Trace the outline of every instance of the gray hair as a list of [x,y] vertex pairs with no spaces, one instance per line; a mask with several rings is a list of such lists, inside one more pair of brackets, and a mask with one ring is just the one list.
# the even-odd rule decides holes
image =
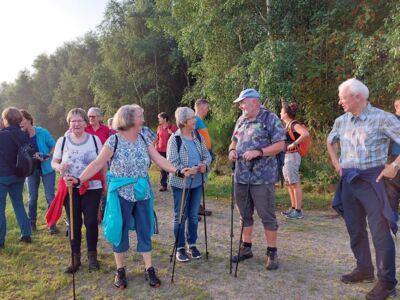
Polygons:
[[346,88],[349,88],[352,95],[356,95],[360,94],[361,95],[366,99],[368,99],[369,95],[369,90],[367,86],[359,80],[355,78],[351,78],[341,83],[338,88],[339,92],[339,93]]
[[68,113],[66,119],[67,123],[69,124],[71,119],[73,115],[76,115],[81,116],[84,121],[88,124],[89,122],[88,115],[87,117],[86,111],[81,108],[72,108]]
[[185,126],[187,121],[191,116],[195,114],[195,113],[191,108],[187,107],[178,107],[175,112],[175,117],[177,125],[177,126],[181,129]]
[[135,126],[135,116],[136,112],[144,113],[143,112],[144,110],[139,105],[135,104],[130,104],[132,105],[125,105],[120,107],[114,116],[113,119],[112,123],[113,129],[124,131],[129,129]]
[[196,101],[194,107],[195,105],[195,109],[197,109],[202,105],[206,105],[204,104],[208,105],[209,103],[209,101],[207,99],[201,98],[197,100]]
[[89,107],[88,114],[89,116],[90,112],[92,112],[96,114],[97,116],[102,117],[102,112],[100,108],[96,107],[91,107],[90,109]]

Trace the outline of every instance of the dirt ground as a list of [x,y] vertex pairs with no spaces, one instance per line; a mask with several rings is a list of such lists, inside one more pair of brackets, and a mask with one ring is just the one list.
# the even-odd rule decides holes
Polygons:
[[[287,220],[277,211],[279,221],[278,248],[280,267],[277,271],[267,271],[264,266],[264,257],[266,249],[263,232],[260,220],[256,217],[253,235],[253,258],[239,264],[237,279],[229,273],[230,235],[230,201],[207,199],[206,206],[214,212],[207,220],[209,260],[205,260],[204,221],[199,223],[199,231],[198,247],[204,256],[201,260],[184,263],[177,262],[174,284],[170,283],[172,265],[168,259],[173,245],[172,224],[173,216],[171,192],[159,193],[157,190],[155,197],[155,206],[159,220],[160,234],[154,236],[153,262],[162,281],[162,286],[158,289],[151,289],[143,279],[143,267],[141,257],[135,252],[136,236],[132,233],[131,241],[132,247],[127,258],[128,288],[122,291],[112,287],[114,268],[110,245],[104,241],[102,236],[99,247],[102,269],[96,276],[97,284],[95,290],[78,286],[78,293],[81,298],[90,299],[94,298],[133,299],[364,299],[367,292],[373,287],[374,283],[365,283],[353,285],[344,285],[339,279],[341,275],[354,269],[355,262],[349,246],[349,239],[342,219],[334,216],[334,211],[305,211],[305,218],[301,220]],[[237,212],[234,211],[234,252],[237,251],[240,229]]]

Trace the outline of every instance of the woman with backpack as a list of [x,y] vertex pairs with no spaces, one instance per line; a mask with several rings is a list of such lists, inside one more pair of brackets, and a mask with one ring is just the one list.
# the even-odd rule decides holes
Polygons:
[[137,251],[142,254],[145,267],[144,276],[151,287],[158,288],[161,284],[152,264],[152,244],[151,237],[155,232],[155,214],[153,208],[153,196],[148,173],[151,158],[156,165],[165,170],[182,176],[188,171],[184,169],[177,169],[158,153],[152,144],[152,137],[140,133],[144,123],[143,109],[139,106],[134,104],[121,106],[115,115],[113,121],[113,127],[119,132],[109,137],[97,159],[88,166],[79,176],[75,175],[67,178],[69,185],[77,185],[85,182],[94,174],[110,162],[110,170],[107,175],[109,184],[107,198],[107,203],[103,223],[105,238],[111,242],[117,269],[114,284],[117,288],[123,289],[127,287],[125,255],[129,248],[129,230],[136,230],[137,242]]
[[6,218],[5,213],[7,192],[9,194],[21,232],[20,241],[27,243],[31,243],[31,228],[27,214],[24,207],[23,198],[23,189],[25,177],[18,177],[16,168],[17,154],[19,146],[17,144],[14,140],[20,141],[20,143],[25,143],[29,142],[28,136],[20,128],[20,124],[22,120],[22,114],[16,107],[9,107],[4,109],[1,116],[4,127],[0,131],[0,249],[5,247],[6,225]]
[[[51,164],[54,170],[60,172],[60,179],[57,194],[51,205],[47,214],[48,225],[52,226],[57,218],[52,217],[57,206],[60,209],[55,213],[58,218],[61,214],[62,204],[63,202],[69,221],[70,219],[70,211],[69,207],[71,198],[64,180],[64,176],[74,176],[79,177],[83,171],[91,162],[95,160],[102,147],[101,140],[97,137],[84,131],[89,122],[86,112],[80,108],[75,108],[69,111],[66,119],[69,126],[69,130],[65,135],[57,140]],[[81,265],[81,251],[82,225],[85,224],[86,230],[87,252],[89,266],[89,270],[96,270],[100,268],[97,259],[98,225],[97,217],[100,200],[104,187],[104,177],[107,170],[106,165],[100,172],[91,177],[87,183],[77,185],[72,189],[73,217],[73,229],[74,238],[71,242],[71,248],[73,255],[73,261],[65,270],[66,273],[72,273],[77,271]]]
[[[211,158],[205,142],[201,135],[195,129],[196,118],[195,113],[190,107],[179,107],[175,112],[175,117],[177,125],[179,129],[168,141],[167,154],[167,159],[177,168],[189,168],[189,172],[191,176],[186,182],[186,186],[184,186],[185,181],[180,177],[173,174],[170,175],[170,184],[173,196],[175,217],[174,218],[174,234],[177,241],[176,250],[176,259],[181,262],[185,262],[189,261],[189,256],[193,259],[201,259],[201,254],[196,245],[198,224],[198,214],[202,193],[202,185],[205,181],[207,177],[206,175],[211,162]],[[182,209],[183,215],[179,225],[182,195],[185,189],[184,206]],[[187,238],[188,250],[185,249],[185,225],[187,219]]]
[[[55,143],[54,139],[47,129],[41,127],[33,126],[33,117],[27,110],[19,110],[22,114],[23,118],[20,124],[21,129],[29,135],[30,143],[36,152],[35,157],[37,161],[37,167],[33,174],[27,177],[28,189],[29,198],[28,196],[28,214],[32,230],[36,230],[37,210],[37,206],[40,178],[42,179],[46,201],[49,207],[54,197],[55,173],[51,166],[51,157],[54,150]],[[57,232],[55,223],[49,229],[49,234],[54,234]]]
[[283,171],[285,181],[291,201],[291,207],[286,211],[281,213],[289,219],[303,219],[302,206],[302,192],[299,169],[301,162],[301,156],[299,152],[300,143],[309,138],[309,133],[306,128],[299,123],[295,118],[299,106],[295,103],[289,103],[291,104],[283,103],[280,116],[286,127],[287,132],[286,135],[286,150]]

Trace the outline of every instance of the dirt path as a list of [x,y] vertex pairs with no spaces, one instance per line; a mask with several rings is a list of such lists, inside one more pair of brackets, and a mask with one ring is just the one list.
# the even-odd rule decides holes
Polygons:
[[[155,205],[159,220],[160,234],[155,236],[153,256],[154,264],[163,283],[160,289],[150,289],[143,279],[143,268],[140,256],[135,252],[136,238],[134,233],[131,239],[133,246],[129,252],[127,263],[129,285],[125,291],[116,290],[112,285],[114,266],[109,245],[102,240],[99,249],[101,253],[102,271],[95,275],[96,283],[78,287],[78,294],[85,299],[99,298],[128,299],[254,299],[364,299],[366,293],[373,287],[372,283],[368,284],[346,285],[339,281],[340,275],[353,269],[355,261],[350,250],[348,238],[342,218],[332,218],[334,212],[306,211],[304,220],[287,220],[279,214],[279,248],[280,268],[276,271],[266,271],[264,264],[265,244],[260,220],[256,217],[254,232],[253,249],[254,257],[240,264],[237,278],[229,274],[229,264],[230,202],[207,200],[207,207],[213,211],[213,215],[207,218],[209,259],[204,258],[204,222],[199,223],[199,234],[198,247],[203,254],[201,261],[191,261],[185,264],[177,262],[174,285],[169,283],[172,266],[169,261],[169,254],[172,249],[173,238],[172,231],[172,202],[170,193],[156,193]],[[234,212],[234,251],[237,251],[239,231],[238,213]],[[88,281],[92,281],[93,277],[88,277]]]

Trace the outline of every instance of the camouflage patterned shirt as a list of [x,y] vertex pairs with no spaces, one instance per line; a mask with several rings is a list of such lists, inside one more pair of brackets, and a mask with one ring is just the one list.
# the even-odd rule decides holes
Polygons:
[[[286,139],[285,130],[280,119],[273,113],[262,107],[255,120],[250,121],[242,116],[238,119],[231,140],[236,142],[236,150],[238,157],[235,169],[235,183],[247,184],[250,179],[250,184],[255,185],[276,183],[279,179],[276,156],[264,156],[256,159],[251,162],[245,161],[242,157],[245,152],[249,150],[256,150],[267,147],[272,144]],[[253,169],[250,168],[253,163]]]

